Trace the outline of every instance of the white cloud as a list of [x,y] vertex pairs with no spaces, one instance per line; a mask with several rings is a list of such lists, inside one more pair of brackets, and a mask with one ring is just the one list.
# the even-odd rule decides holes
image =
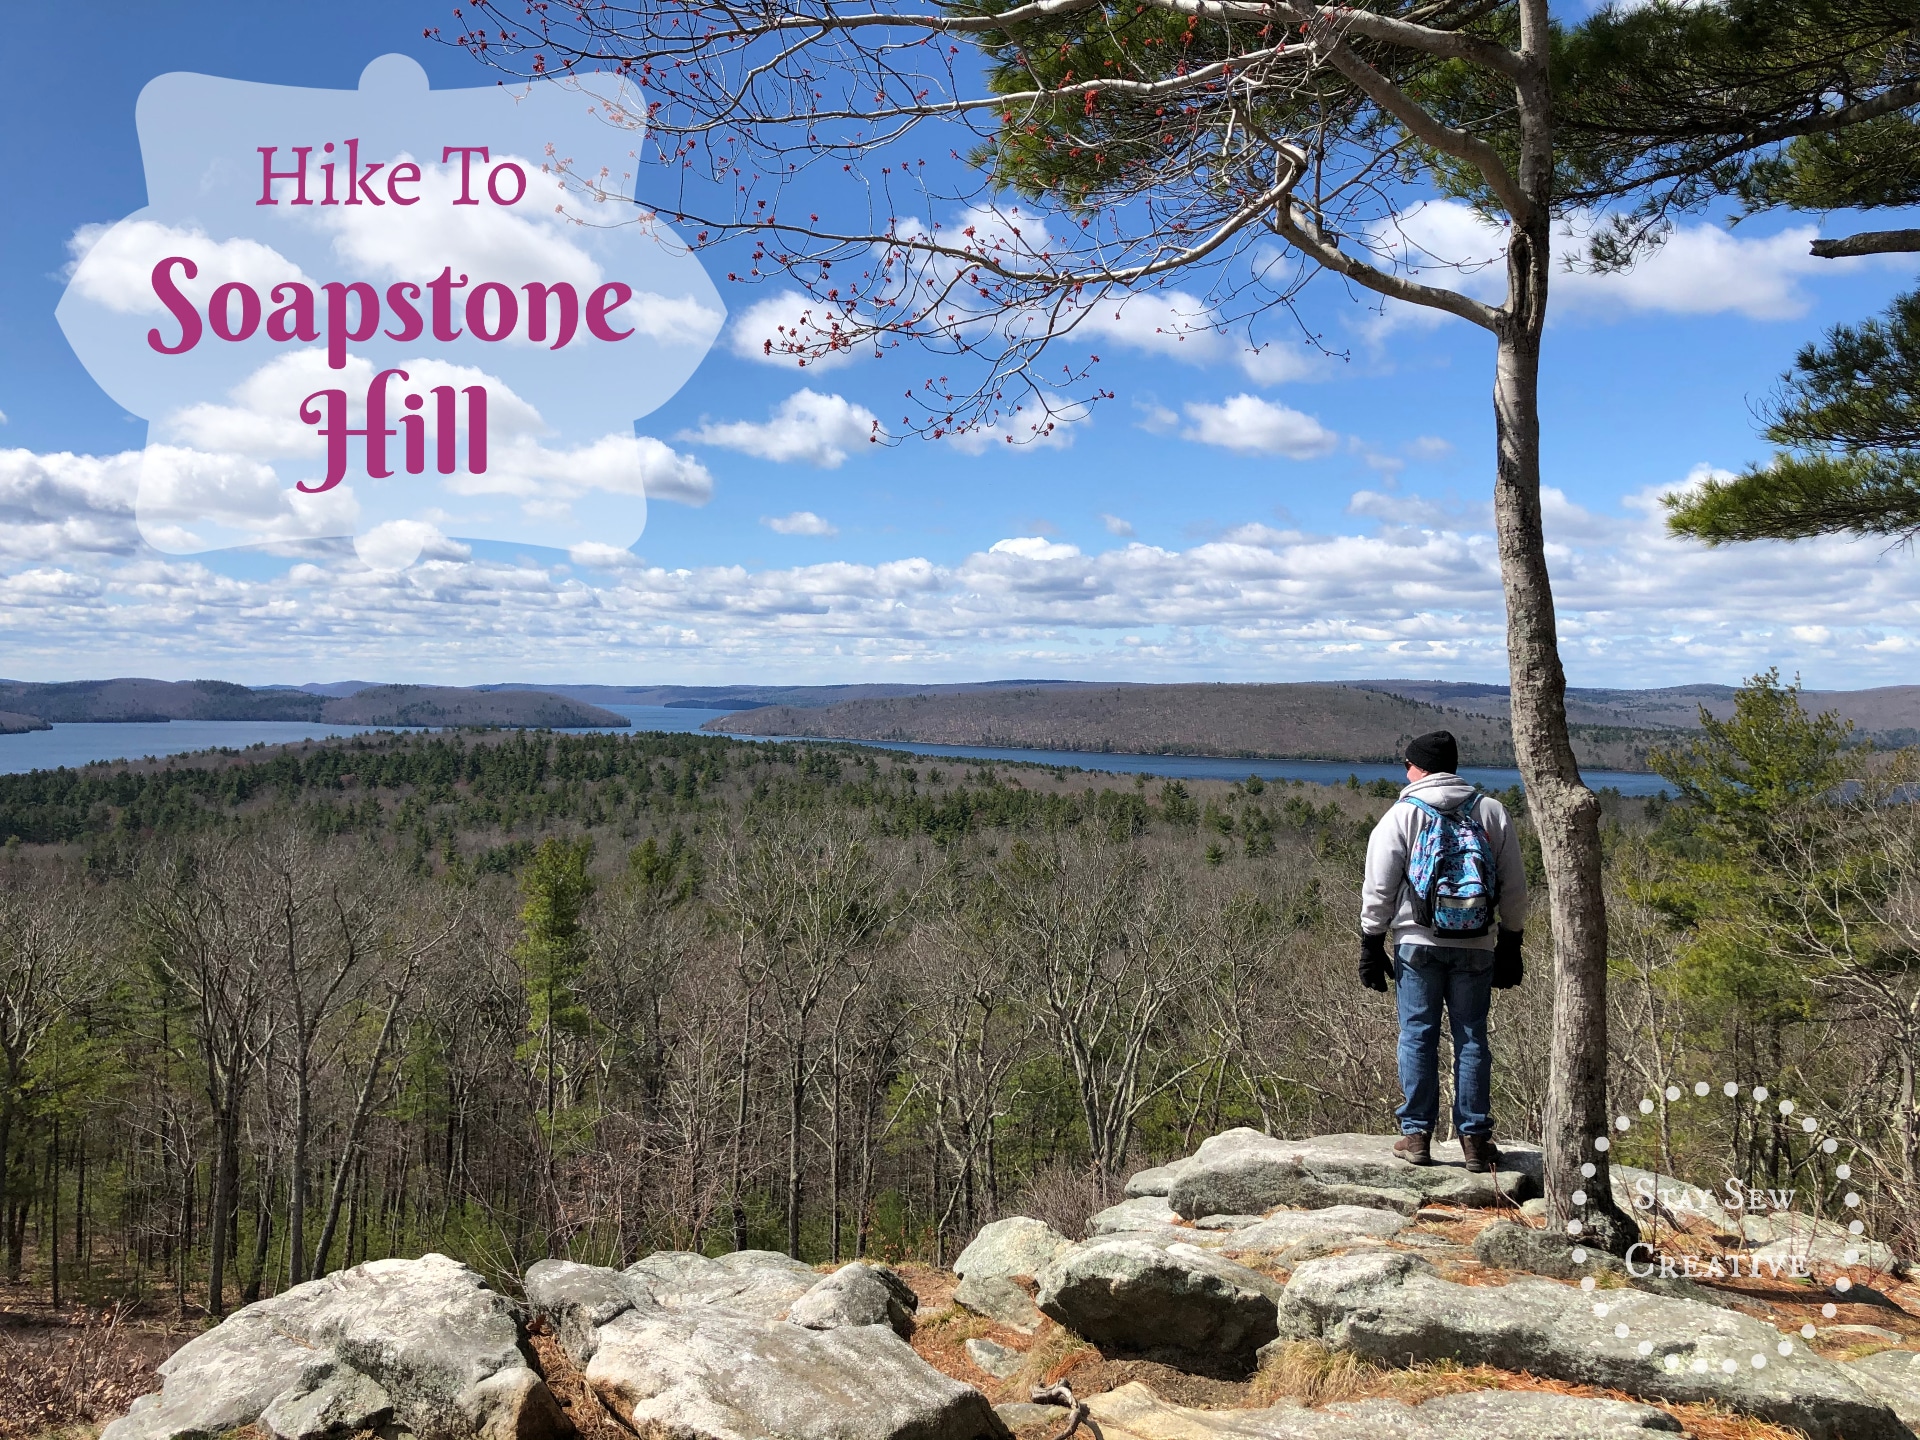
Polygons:
[[1405,449],[1415,459],[1426,461],[1442,460],[1454,452],[1454,445],[1444,438],[1436,436],[1421,436],[1406,444]]
[[845,364],[871,348],[846,342],[843,338],[849,327],[844,315],[829,303],[817,302],[799,292],[787,290],[763,298],[739,314],[730,329],[729,346],[737,356],[762,363],[825,370]]
[[425,554],[434,560],[459,561],[470,557],[470,548],[450,541],[431,524],[423,521],[407,519],[382,523],[355,537],[354,546],[359,558],[371,569],[377,571],[398,571],[413,565]]
[[795,536],[830,537],[838,535],[838,528],[813,512],[802,510],[778,517],[763,517],[761,523],[778,534]]
[[1139,428],[1155,434],[1170,433],[1179,427],[1180,419],[1178,413],[1156,401],[1137,399],[1132,403],[1142,417],[1137,423]]
[[694,457],[679,453],[655,437],[615,433],[567,450],[546,449],[527,437],[495,448],[485,475],[457,474],[444,481],[449,492],[465,495],[501,494],[565,504],[594,492],[634,495],[703,507],[713,496],[711,473]]
[[1079,558],[1082,552],[1074,545],[1050,541],[1040,535],[1003,539],[993,544],[988,551],[989,555],[1006,555],[1032,561],[1066,560]]
[[[1838,263],[1812,257],[1809,247],[1818,227],[1803,224],[1764,236],[1704,222],[1678,226],[1663,243],[1626,272],[1603,274],[1557,266],[1549,288],[1552,313],[1610,317],[1625,312],[1691,315],[1734,314],[1757,320],[1792,319],[1805,313],[1811,302],[1801,283],[1810,276],[1833,274]],[[1374,226],[1367,237],[1370,247],[1427,283],[1445,286],[1494,304],[1505,298],[1504,228],[1480,217],[1468,205],[1452,200],[1426,200],[1409,207],[1397,219]],[[1559,228],[1554,241],[1559,258],[1580,256],[1590,219],[1575,215]],[[1444,313],[1392,301],[1385,312],[1386,328],[1409,324],[1438,324]]]
[[1323,367],[1323,357],[1296,345],[1269,342],[1256,348],[1234,327],[1223,327],[1217,314],[1204,300],[1182,291],[1148,291],[1107,296],[1090,304],[1073,329],[1075,337],[1110,340],[1133,350],[1197,365],[1212,365],[1232,361],[1254,382],[1267,385],[1317,378]]
[[141,475],[139,451],[104,458],[66,453],[40,454],[18,448],[0,450],[0,560],[42,560],[94,553],[128,554],[139,544],[133,509]]
[[[1184,550],[1121,540],[1094,551],[1027,532],[937,562],[923,555],[754,569],[739,565],[663,567],[601,542],[575,550],[572,568],[474,558],[427,524],[363,538],[361,561],[335,542],[308,549],[280,573],[159,557],[131,540],[129,487],[141,457],[46,456],[0,450],[0,617],[13,674],[226,673],[271,679],[390,666],[402,655],[420,678],[471,680],[505,671],[586,679],[647,672],[687,680],[753,672],[803,678],[909,674],[925,678],[1045,673],[1112,678],[1287,678],[1396,673],[1498,677],[1506,661],[1498,553],[1488,505],[1359,491],[1345,526],[1321,534],[1267,524],[1238,524]],[[1775,662],[1820,686],[1902,683],[1920,646],[1920,565],[1904,553],[1833,540],[1709,550],[1668,536],[1659,499],[1674,480],[1645,486],[1615,513],[1589,508],[1550,488],[1542,494],[1564,653],[1577,684],[1735,680]],[[105,538],[95,549],[67,539],[91,531]]]
[[299,266],[269,246],[250,239],[211,240],[202,230],[171,227],[148,219],[108,225],[83,225],[70,237],[68,273],[78,293],[118,313],[164,315],[165,308],[153,289],[152,272],[157,260],[172,255],[190,255],[198,266],[195,278],[189,280],[178,266],[171,273],[175,285],[203,309],[213,290],[227,281],[248,284],[265,297],[277,283],[307,280]]
[[1026,407],[1017,407],[1016,412],[992,424],[970,429],[948,431],[942,441],[967,455],[976,456],[991,450],[998,454],[1013,455],[1071,448],[1078,427],[1092,423],[1091,412],[1083,409],[1054,411],[1035,410],[1029,420],[1021,413]]
[[883,436],[874,413],[837,395],[825,395],[803,388],[781,403],[766,422],[707,422],[696,430],[679,432],[679,440],[716,445],[779,463],[804,462],[820,468],[838,468],[852,451]]
[[1320,456],[1334,449],[1339,438],[1309,415],[1244,392],[1219,404],[1192,402],[1183,407],[1190,423],[1182,433],[1184,438],[1244,453],[1280,454],[1299,461]]
[[576,565],[590,569],[609,570],[635,568],[645,563],[630,549],[600,542],[583,542],[569,548],[569,559]]
[[1135,533],[1135,528],[1132,523],[1118,516],[1104,512],[1100,517],[1107,532],[1112,535],[1123,538],[1132,537]]

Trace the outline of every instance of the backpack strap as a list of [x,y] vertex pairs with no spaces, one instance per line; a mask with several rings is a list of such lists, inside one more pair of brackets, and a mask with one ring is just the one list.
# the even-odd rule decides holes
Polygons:
[[1430,818],[1439,820],[1451,815],[1466,814],[1477,821],[1479,817],[1474,813],[1477,805],[1485,796],[1476,788],[1454,809],[1443,812],[1423,800],[1413,796],[1400,796],[1400,803],[1408,803]]

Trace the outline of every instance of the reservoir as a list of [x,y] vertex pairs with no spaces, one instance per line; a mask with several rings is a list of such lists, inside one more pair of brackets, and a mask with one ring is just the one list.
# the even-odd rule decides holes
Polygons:
[[[293,721],[181,721],[154,723],[110,722],[56,725],[50,730],[0,736],[0,774],[79,766],[99,761],[164,757],[214,749],[239,749],[374,732],[378,728]],[[934,759],[1020,763],[1168,779],[1242,780],[1253,774],[1265,780],[1294,780],[1343,785],[1351,775],[1363,783],[1377,779],[1404,782],[1404,766],[1375,763],[1062,751],[937,745],[892,741],[842,741]],[[693,708],[613,704],[604,707],[629,718],[635,731],[696,732],[708,720],[734,712]],[[1597,770],[1584,773],[1588,784],[1634,796],[1651,796],[1668,788],[1659,775]],[[1468,767],[1462,776],[1488,789],[1501,790],[1521,783],[1518,770]],[[739,736],[744,740],[777,740],[785,737]]]

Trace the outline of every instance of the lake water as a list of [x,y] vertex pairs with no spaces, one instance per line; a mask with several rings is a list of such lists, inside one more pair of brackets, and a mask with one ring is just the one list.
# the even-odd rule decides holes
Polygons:
[[[165,723],[103,723],[55,725],[51,730],[0,736],[0,773],[80,766],[96,761],[168,756],[220,748],[235,749],[373,732],[377,727],[282,721],[176,721]],[[877,748],[903,751],[933,759],[1018,762],[1160,778],[1240,780],[1251,774],[1266,780],[1298,780],[1340,785],[1350,777],[1404,781],[1404,766],[1344,762],[1121,754],[856,741]],[[605,707],[628,718],[635,729],[679,733],[698,732],[707,720],[737,712],[704,709],[614,704]],[[1590,786],[1615,788],[1625,795],[1650,796],[1667,788],[1658,775],[1591,770],[1584,775]],[[1521,783],[1518,770],[1469,767],[1462,775],[1487,788],[1502,789]],[[771,740],[789,737],[735,736],[745,740]]]

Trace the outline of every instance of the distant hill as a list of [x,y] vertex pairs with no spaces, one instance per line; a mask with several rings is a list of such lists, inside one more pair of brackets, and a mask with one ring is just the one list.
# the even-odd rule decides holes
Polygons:
[[[1463,764],[1493,766],[1515,764],[1506,718],[1427,703],[1369,688],[1328,683],[1262,685],[1149,685],[1000,688],[850,700],[816,709],[780,704],[710,720],[704,728],[732,733],[992,746],[1102,753],[1173,754],[1392,762],[1414,735],[1438,728],[1451,729],[1461,743]],[[1644,769],[1646,750],[1668,736],[1631,726],[1576,726],[1575,747],[1583,763],[1597,768]]]
[[325,700],[320,718],[338,724],[429,726],[470,725],[535,728],[624,727],[631,723],[625,716],[583,702],[543,691],[505,691],[407,685],[382,685],[358,690],[350,696]]
[[[503,691],[405,685],[355,686],[352,694],[338,696],[280,687],[257,690],[224,681],[169,682],[138,678],[42,684],[0,680],[0,712],[46,724],[188,720],[247,721],[282,720],[371,725],[492,726],[544,728],[628,726],[627,718],[582,701],[538,690]],[[0,734],[9,732],[0,718]]]
[[[770,705],[818,708],[849,700],[914,695],[951,694],[1019,688],[1064,689],[1094,687],[1107,689],[1106,683],[1047,679],[1013,679],[935,684],[861,683],[830,685],[766,685],[744,684],[712,686],[577,684],[568,683],[539,685],[515,683],[484,685],[475,689],[507,691],[538,689],[591,703],[741,710]],[[346,693],[334,686],[326,686],[330,693]]]
[[[1591,725],[1687,729],[1696,729],[1701,707],[1720,720],[1732,714],[1736,689],[1725,685],[1699,684],[1645,690],[1572,688],[1566,693],[1570,720]],[[1810,713],[1831,712],[1854,723],[1857,736],[1890,748],[1911,745],[1920,739],[1920,684],[1849,691],[1802,691],[1801,704]],[[1347,682],[1355,686],[1468,712],[1505,718],[1510,712],[1507,686],[1426,681],[1368,680]]]
[[0,710],[0,735],[23,733],[51,728],[47,722],[38,717]]

